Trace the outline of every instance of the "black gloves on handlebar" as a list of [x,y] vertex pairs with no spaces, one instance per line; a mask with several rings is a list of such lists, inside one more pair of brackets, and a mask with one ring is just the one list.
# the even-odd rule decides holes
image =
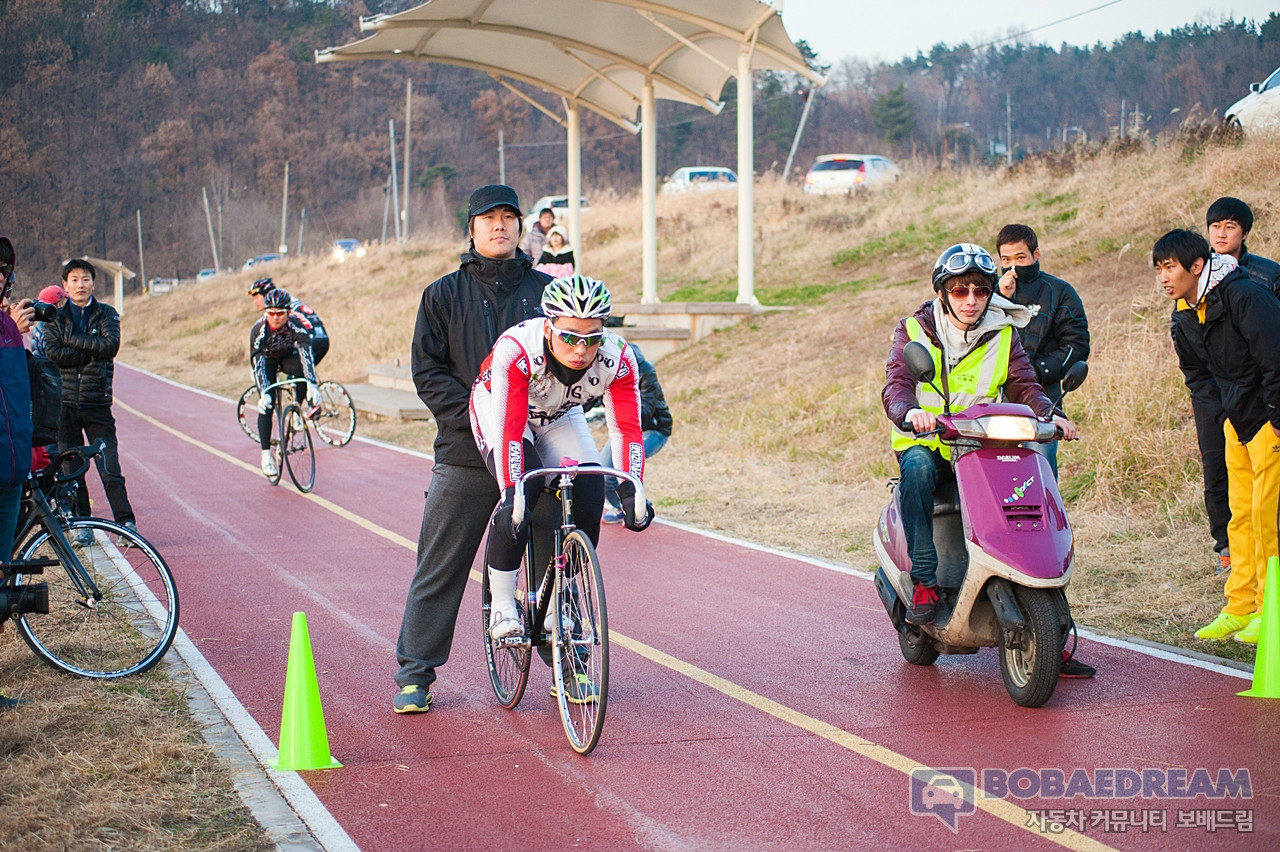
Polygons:
[[514,506],[515,487],[503,488],[501,500],[491,519],[491,532],[499,532],[508,536],[513,541],[518,540],[520,533],[529,525],[529,507],[526,501],[525,516],[518,528],[512,522]]
[[624,513],[624,524],[627,529],[638,532],[646,529],[653,520],[655,515],[651,502],[646,499],[643,517],[637,518],[635,499],[635,486],[628,481],[620,480],[617,489],[621,507]]

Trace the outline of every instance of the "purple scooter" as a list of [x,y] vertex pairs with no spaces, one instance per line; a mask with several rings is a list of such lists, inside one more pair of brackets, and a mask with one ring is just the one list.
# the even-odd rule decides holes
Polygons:
[[[1038,420],[1028,406],[1008,403],[980,403],[959,412],[940,415],[935,433],[951,447],[954,481],[943,479],[935,495],[934,538],[939,557],[938,574],[939,610],[934,624],[918,626],[905,622],[906,607],[912,596],[911,565],[903,529],[896,480],[892,480],[893,497],[881,514],[873,539],[880,563],[874,583],[894,626],[905,661],[915,665],[932,665],[940,654],[972,654],[982,647],[998,647],[1003,680],[1010,697],[1022,707],[1039,707],[1050,699],[1058,681],[1065,636],[1071,624],[1065,589],[1069,581],[1074,555],[1073,537],[1053,473],[1045,456],[1021,445],[1027,442],[1047,443],[1060,437],[1058,426]],[[904,359],[915,378],[934,387],[934,362],[924,346],[913,341],[904,349]],[[1063,381],[1064,393],[1080,386],[1088,372],[1086,363],[1075,363]]]

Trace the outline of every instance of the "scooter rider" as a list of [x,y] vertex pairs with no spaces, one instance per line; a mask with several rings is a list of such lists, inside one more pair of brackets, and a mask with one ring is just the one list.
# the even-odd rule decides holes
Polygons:
[[[1029,308],[1013,303],[997,292],[996,264],[985,248],[964,242],[944,250],[936,261],[932,277],[935,299],[922,305],[911,317],[902,319],[895,331],[881,400],[893,427],[892,446],[899,459],[900,477],[898,487],[903,527],[909,553],[914,594],[905,620],[915,625],[932,624],[937,614],[937,553],[933,539],[933,494],[941,476],[950,476],[950,448],[930,433],[936,426],[936,416],[945,412],[943,400],[930,386],[915,381],[902,356],[907,343],[914,340],[926,346],[936,363],[939,386],[948,394],[953,411],[982,402],[1006,401],[1028,405],[1039,418],[1052,418],[1068,441],[1078,437],[1073,423],[1059,415],[1037,381],[1035,370],[1014,330],[1025,326],[1031,315]],[[902,429],[908,423],[914,432]]]

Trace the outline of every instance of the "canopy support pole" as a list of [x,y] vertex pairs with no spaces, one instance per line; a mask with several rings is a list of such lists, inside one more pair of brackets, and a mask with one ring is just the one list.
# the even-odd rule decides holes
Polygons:
[[753,43],[745,43],[738,48],[737,95],[738,122],[737,131],[738,159],[737,163],[738,183],[738,293],[736,301],[743,304],[757,304],[754,294],[753,196],[754,172],[753,109],[753,92],[751,68]]
[[658,302],[657,285],[656,180],[656,105],[653,78],[646,77],[642,88],[641,117],[642,230],[642,304],[653,304]]
[[576,101],[571,101],[566,104],[567,156],[568,227],[574,254],[576,271],[584,272],[585,241],[581,229],[581,146],[580,113]]

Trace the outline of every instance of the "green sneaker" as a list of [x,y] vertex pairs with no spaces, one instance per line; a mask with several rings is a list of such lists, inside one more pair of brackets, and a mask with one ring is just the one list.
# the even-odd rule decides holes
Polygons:
[[[572,677],[565,677],[566,689],[566,700],[572,704],[585,704],[598,702],[599,692],[597,687],[586,674],[577,674]],[[559,693],[553,680],[550,690],[550,695],[554,698],[559,698]]]
[[398,714],[411,713],[424,713],[429,711],[433,700],[431,693],[415,683],[403,687],[394,697],[393,702],[394,712]]
[[1221,612],[1211,623],[1199,629],[1195,633],[1196,638],[1214,640],[1224,639],[1242,630],[1248,625],[1251,615],[1238,615]]
[[1243,643],[1255,645],[1258,643],[1261,626],[1261,613],[1255,613],[1250,619],[1246,627],[1236,633],[1234,637],[1235,641]]

